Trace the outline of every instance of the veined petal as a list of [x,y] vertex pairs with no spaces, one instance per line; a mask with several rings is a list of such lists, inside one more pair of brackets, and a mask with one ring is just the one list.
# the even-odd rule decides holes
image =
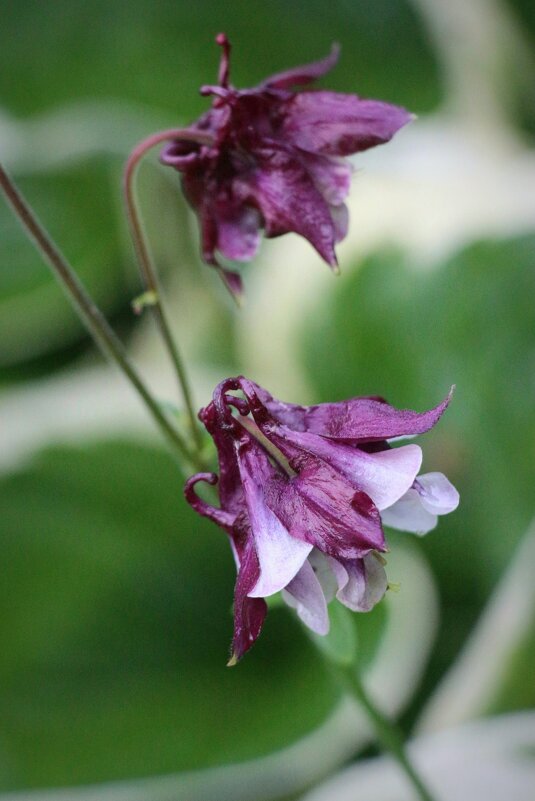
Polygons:
[[436,424],[446,409],[451,399],[453,387],[447,397],[434,408],[422,413],[410,410],[399,410],[384,401],[376,398],[360,397],[335,403],[325,403],[307,407],[282,402],[274,398],[265,390],[248,380],[247,389],[252,400],[263,406],[275,420],[297,431],[304,431],[353,444],[381,441],[404,435],[416,435],[426,432]]
[[411,120],[411,115],[403,108],[379,101],[362,99],[354,95],[323,91],[306,91],[294,95],[284,103],[284,119],[281,132],[298,147],[304,150],[325,155],[346,156],[387,142],[403,126]]
[[257,153],[259,167],[246,179],[255,203],[263,215],[266,237],[274,237],[292,231],[306,238],[331,267],[337,264],[334,248],[335,240],[335,231],[328,204],[305,168],[296,157],[282,149],[267,148],[261,153]]
[[419,495],[423,507],[432,514],[440,515],[447,514],[455,510],[459,504],[460,497],[458,492],[455,487],[451,484],[444,474],[437,472],[419,475],[415,483],[415,488]]
[[312,545],[302,540],[294,538],[272,510],[268,506],[264,497],[265,485],[269,484],[276,472],[262,448],[252,441],[239,447],[238,462],[249,515],[251,528],[260,569],[258,580],[248,592],[249,597],[267,597],[283,589],[297,574],[312,549]]
[[293,579],[282,592],[282,596],[288,605],[295,609],[298,616],[307,627],[317,634],[326,635],[329,630],[329,620],[326,599],[319,581],[308,559]]
[[[281,451],[291,461],[295,453],[294,446],[319,457],[349,480],[355,489],[365,492],[379,510],[390,506],[405,494],[412,485],[421,466],[422,454],[420,447],[414,444],[368,453],[356,447],[331,441],[326,438],[306,432],[295,432],[284,426],[273,424],[263,427],[264,433]],[[292,445],[291,449],[286,448],[287,444]]]
[[298,475],[278,481],[266,482],[264,489],[266,502],[293,537],[313,545],[321,551],[337,558],[352,558],[361,557],[371,550],[386,550],[379,512],[365,492],[356,491],[342,476],[320,460],[304,454],[300,466]]
[[338,60],[340,48],[336,43],[332,45],[330,54],[323,59],[284,71],[275,74],[267,78],[261,83],[259,88],[280,89],[288,89],[294,86],[304,85],[310,83],[324,75],[334,67]]

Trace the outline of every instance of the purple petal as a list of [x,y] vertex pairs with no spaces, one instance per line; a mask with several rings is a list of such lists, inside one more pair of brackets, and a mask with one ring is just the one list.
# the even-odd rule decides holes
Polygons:
[[217,207],[216,219],[217,231],[217,248],[226,258],[237,261],[249,261],[256,255],[260,242],[260,226],[261,222],[260,215],[257,209],[245,206],[238,207],[220,204]]
[[239,445],[238,462],[249,514],[249,518],[260,568],[259,578],[254,586],[248,593],[250,597],[266,597],[280,591],[295,577],[312,549],[312,544],[294,538],[265,501],[264,490],[266,484],[272,482],[277,473],[270,463],[266,453],[259,445],[251,441],[245,445]]
[[342,561],[331,560],[332,568],[338,582],[339,589],[336,595],[337,599],[352,611],[359,612],[368,612],[383,598],[387,588],[387,579],[383,564],[376,554],[372,552],[362,559]]
[[381,400],[360,397],[336,403],[326,403],[308,407],[285,403],[275,399],[264,389],[249,381],[246,385],[252,401],[257,403],[259,413],[262,406],[279,422],[298,431],[305,431],[355,444],[385,440],[400,436],[421,434],[432,428],[438,421],[449,404],[453,390],[453,386],[447,397],[436,407],[426,412],[420,413],[409,410],[398,410]]
[[228,512],[233,513],[235,517],[246,512],[246,505],[234,445],[234,439],[229,431],[221,426],[213,401],[210,404],[199,412],[199,417],[208,432],[212,437],[217,450],[219,466],[219,475],[218,490],[221,507]]
[[326,635],[329,630],[329,620],[326,600],[320,583],[308,559],[294,578],[283,591],[282,595],[287,604],[296,610],[298,616],[307,627],[317,634]]
[[413,118],[405,109],[381,101],[361,99],[354,95],[337,93],[326,91],[307,91],[294,95],[286,101],[281,135],[289,138],[295,146],[313,153],[337,156],[346,156],[388,142],[398,130]]
[[267,482],[264,488],[266,502],[293,537],[313,545],[321,551],[338,558],[350,558],[361,557],[372,549],[382,550],[386,548],[378,510],[366,494],[359,492],[326,464],[312,457],[305,457],[302,461],[299,474],[290,479]]
[[199,473],[189,478],[184,487],[184,493],[186,500],[193,509],[200,515],[208,518],[231,534],[236,520],[236,515],[221,508],[214,507],[201,499],[196,495],[195,487],[198,482],[205,482],[211,485],[215,485],[218,480],[217,476],[213,473]]
[[232,655],[228,665],[234,665],[254,643],[260,633],[267,611],[267,606],[264,600],[260,598],[249,598],[249,592],[258,580],[260,572],[258,560],[252,539],[250,539],[242,551],[240,567],[234,593],[234,631],[232,645]]
[[456,509],[460,500],[458,491],[455,488],[442,473],[434,472],[418,476],[414,486],[420,497],[422,505],[426,510],[432,514],[441,515],[450,513]]
[[241,305],[243,294],[243,283],[240,274],[236,272],[217,266],[215,267],[221,279],[228,290],[239,306]]
[[259,167],[248,177],[247,182],[255,202],[263,216],[266,236],[272,238],[292,231],[306,238],[329,265],[333,266],[337,264],[334,248],[335,238],[335,230],[328,205],[314,184],[308,172],[295,156],[282,150],[272,148],[259,154]]
[[422,454],[420,447],[416,445],[410,445],[369,453],[349,445],[331,441],[326,438],[306,432],[295,432],[284,426],[260,423],[261,430],[281,451],[291,462],[296,453],[295,448],[304,450],[320,458],[350,481],[353,487],[367,494],[378,509],[383,509],[393,504],[411,487],[421,466]]
[[332,46],[330,54],[321,60],[287,70],[273,75],[264,80],[258,88],[281,89],[288,89],[294,86],[303,85],[310,83],[324,75],[334,67],[338,60],[340,49],[339,45],[335,43]]
[[339,206],[345,199],[350,190],[353,169],[350,163],[345,159],[320,155],[303,151],[300,155],[300,159],[310,174],[315,185],[329,205]]
[[414,533],[420,535],[424,535],[436,527],[438,519],[436,514],[431,513],[423,507],[421,499],[418,493],[415,489],[409,489],[405,495],[389,508],[385,509],[381,512],[381,517],[384,525],[394,529]]

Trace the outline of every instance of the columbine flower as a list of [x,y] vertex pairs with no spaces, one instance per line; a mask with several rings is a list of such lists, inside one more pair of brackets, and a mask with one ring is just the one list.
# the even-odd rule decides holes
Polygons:
[[[249,649],[260,633],[267,609],[264,599],[282,590],[283,599],[296,610],[303,623],[322,636],[329,631],[328,602],[335,597],[353,611],[369,611],[383,596],[388,587],[382,554],[387,548],[381,522],[420,534],[436,525],[436,516],[454,510],[459,502],[458,493],[441,473],[418,476],[422,458],[420,447],[412,443],[391,447],[388,441],[403,436],[413,436],[429,430],[438,420],[448,404],[449,396],[435,408],[423,413],[395,409],[380,398],[355,398],[344,402],[305,407],[280,402],[256,384],[242,377],[224,381],[216,389],[211,403],[198,414],[213,439],[218,452],[220,508],[211,506],[196,495],[194,486],[201,480],[214,485],[218,480],[214,473],[201,473],[190,478],[185,487],[186,498],[196,511],[214,521],[228,532],[238,572],[234,598],[234,633],[231,661],[232,665]],[[230,393],[241,389],[242,399]]]
[[[329,56],[320,61],[271,76],[254,89],[237,90],[229,82],[230,43],[222,33],[215,40],[223,48],[218,85],[201,87],[201,94],[214,96],[212,108],[189,128],[213,135],[213,144],[209,146],[173,140],[161,153],[161,161],[182,173],[184,193],[199,218],[202,236],[202,255],[206,262],[217,266],[215,250],[232,261],[250,261],[259,247],[261,227],[269,238],[293,231],[308,239],[325,261],[335,269],[337,264],[334,246],[347,234],[348,216],[344,200],[349,192],[351,167],[344,157],[387,142],[412,116],[404,109],[381,101],[361,99],[355,95],[323,91],[291,91],[293,87],[309,84],[329,71],[338,61],[338,47],[334,45]],[[223,270],[229,287],[236,292],[240,289],[239,275]]]

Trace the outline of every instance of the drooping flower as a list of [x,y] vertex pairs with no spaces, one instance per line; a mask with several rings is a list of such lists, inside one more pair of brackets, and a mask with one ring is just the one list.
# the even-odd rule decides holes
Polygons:
[[[328,72],[337,63],[339,48],[333,45],[330,55],[319,61],[271,76],[255,88],[238,90],[229,83],[230,42],[220,33],[215,41],[223,48],[217,86],[203,86],[200,93],[213,96],[212,108],[189,127],[212,135],[214,144],[203,145],[177,140],[168,144],[162,152],[161,161],[181,172],[185,196],[198,215],[201,231],[203,259],[217,267],[216,251],[232,261],[251,261],[259,246],[261,227],[269,238],[293,231],[305,237],[332,268],[338,267],[334,246],[347,234],[348,216],[344,202],[350,187],[351,167],[345,157],[387,142],[412,116],[404,109],[381,101],[362,99],[355,95],[319,90],[293,91],[294,87],[307,85]],[[221,272],[232,292],[239,292],[241,286],[238,274],[227,270]]]
[[[280,402],[255,383],[240,376],[218,384],[211,403],[198,414],[217,447],[220,479],[214,473],[199,473],[186,482],[185,497],[197,512],[213,520],[228,533],[238,572],[234,596],[234,632],[231,661],[232,665],[249,649],[259,635],[267,611],[266,598],[279,592],[308,627],[321,636],[329,632],[328,603],[335,597],[353,611],[369,611],[382,598],[388,587],[382,554],[388,550],[381,523],[421,534],[435,526],[437,516],[454,510],[460,497],[442,473],[419,474],[422,458],[421,448],[413,443],[390,445],[393,439],[420,434],[434,426],[448,405],[449,396],[435,408],[423,413],[395,409],[380,398],[360,397],[344,402],[305,407]],[[218,484],[220,507],[212,506],[197,496],[194,486],[201,481]],[[232,394],[240,389],[242,397]]]

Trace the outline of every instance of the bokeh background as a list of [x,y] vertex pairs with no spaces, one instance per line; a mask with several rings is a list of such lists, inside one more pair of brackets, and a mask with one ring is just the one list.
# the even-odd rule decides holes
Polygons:
[[[307,243],[291,236],[264,243],[258,260],[243,268],[248,305],[238,313],[211,270],[199,263],[197,225],[180,196],[177,177],[160,168],[154,154],[141,169],[140,188],[145,220],[165,284],[174,328],[191,368],[198,406],[206,402],[216,381],[242,371],[286,400],[306,403],[379,393],[397,406],[423,409],[436,404],[455,382],[455,400],[438,428],[423,438],[426,470],[444,470],[461,491],[462,506],[424,540],[391,532],[390,578],[402,585],[371,616],[355,616],[360,654],[372,691],[414,739],[415,756],[446,799],[476,797],[530,799],[535,791],[534,661],[535,477],[535,6],[527,0],[311,0],[294,2],[147,0],[2,0],[0,7],[0,156],[107,314],[161,399],[176,403],[176,388],[150,318],[133,316],[129,302],[141,290],[119,195],[122,165],[131,147],[152,131],[189,122],[207,107],[197,87],[214,80],[219,54],[212,37],[221,29],[233,40],[232,77],[237,86],[253,85],[269,73],[323,56],[335,40],[343,45],[340,63],[322,85],[404,105],[419,117],[391,143],[355,159],[350,235],[339,249],[342,276],[335,280]],[[182,500],[181,477],[129,387],[98,353],[3,202],[0,206],[0,544],[0,799],[159,801],[257,801],[261,799],[401,799],[404,787],[376,754],[368,723],[337,690],[289,612],[272,610],[260,641],[237,669],[226,670],[234,568],[224,535],[192,513]],[[320,784],[345,764],[333,783]]]

